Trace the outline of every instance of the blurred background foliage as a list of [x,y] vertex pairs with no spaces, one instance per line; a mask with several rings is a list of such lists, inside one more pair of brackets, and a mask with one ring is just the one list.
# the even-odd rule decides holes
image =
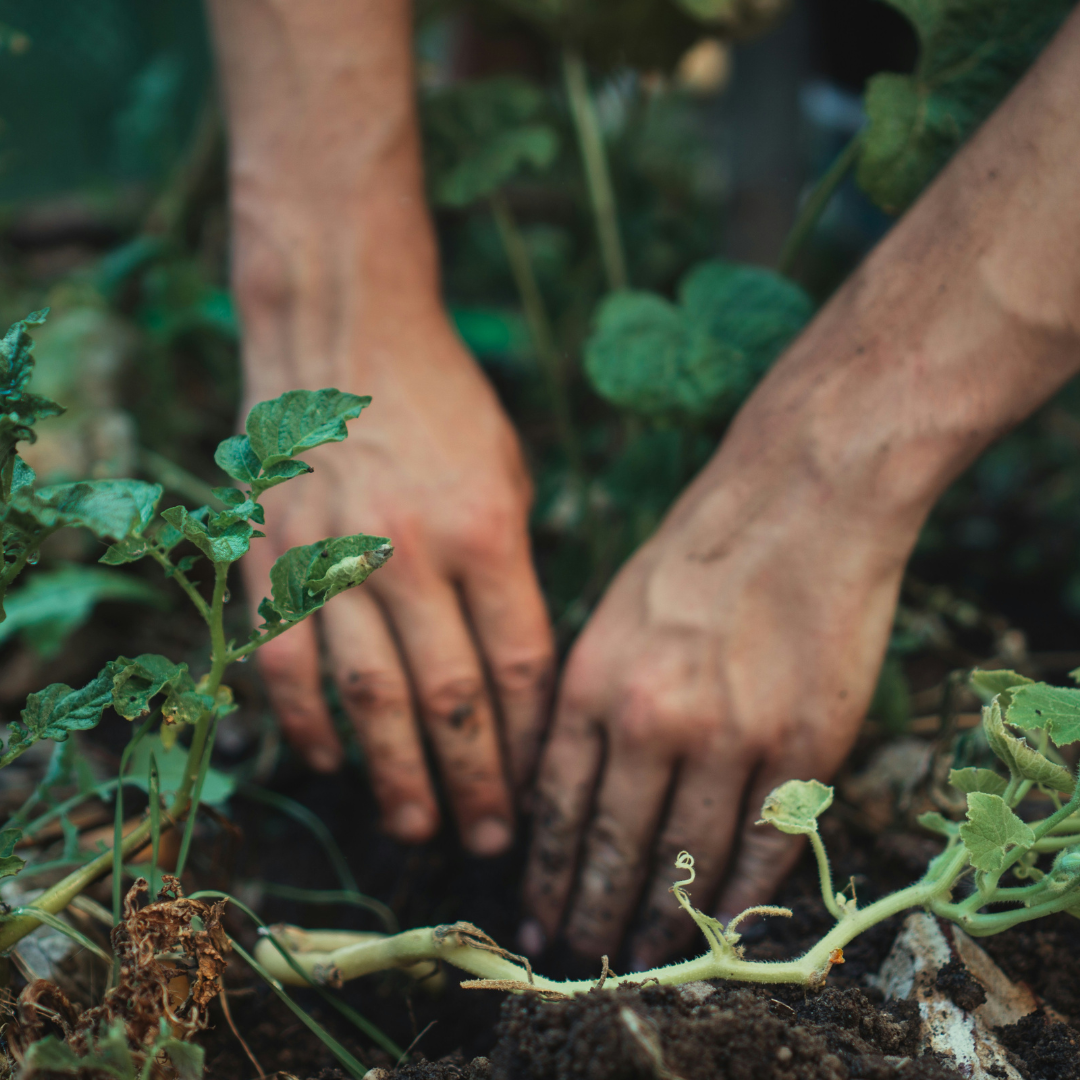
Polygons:
[[[562,643],[569,642],[621,562],[651,532],[671,501],[713,450],[734,410],[783,345],[891,224],[887,213],[909,200],[1021,70],[1071,5],[1063,0],[997,0],[946,41],[905,20],[902,0],[584,0],[421,0],[417,12],[416,53],[429,188],[441,244],[446,299],[458,330],[490,374],[523,434],[539,492],[534,517],[537,558]],[[239,396],[238,325],[229,298],[224,136],[215,98],[204,14],[198,0],[5,0],[0,9],[0,315],[9,321],[49,304],[54,313],[39,335],[37,389],[71,406],[27,455],[43,481],[141,473],[201,502],[213,482],[212,446],[230,431]],[[965,658],[1080,649],[1080,387],[1073,385],[985,455],[942,499],[919,542],[875,708],[890,725],[905,723],[915,687]],[[159,600],[102,578],[84,581],[66,624],[48,595],[28,596],[6,637],[47,655],[99,602]],[[953,126],[918,133],[921,157],[897,164],[862,104],[869,79],[871,109],[903,109],[908,94],[926,92]],[[974,33],[1027,44],[998,54],[993,80],[957,86],[937,74]],[[860,179],[843,173],[797,253],[783,246],[801,207],[846,147]],[[613,201],[614,250],[596,205],[606,179],[582,166],[598,148]],[[94,553],[70,548],[51,552],[57,582],[74,589],[69,565]]]

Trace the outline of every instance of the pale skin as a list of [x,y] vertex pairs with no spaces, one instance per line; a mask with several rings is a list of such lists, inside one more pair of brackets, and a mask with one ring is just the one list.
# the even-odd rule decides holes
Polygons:
[[[904,567],[923,521],[941,491],[986,445],[1037,407],[1080,368],[1080,134],[1072,106],[1080,92],[1080,16],[1074,14],[1032,71],[792,346],[743,408],[713,459],[680,498],[652,539],[624,566],[569,654],[539,768],[527,900],[536,920],[524,938],[534,944],[560,929],[586,955],[612,954],[628,932],[634,965],[652,966],[691,941],[693,929],[668,892],[675,853],[688,848],[697,858],[696,904],[713,895],[722,914],[766,900],[799,854],[795,839],[753,825],[765,793],[789,777],[828,779],[850,748],[874,687]],[[235,290],[245,325],[244,360],[248,403],[297,387],[335,386],[374,397],[345,444],[309,456],[316,474],[267,496],[269,535],[245,561],[252,596],[263,596],[269,564],[288,545],[355,530],[393,537],[395,557],[363,587],[326,607],[318,630],[347,712],[365,749],[385,829],[405,842],[428,839],[440,815],[421,747],[429,738],[463,843],[476,854],[496,854],[511,843],[514,803],[531,776],[549,709],[554,667],[551,631],[531,561],[526,521],[532,492],[517,439],[483,374],[452,332],[440,303],[433,235],[423,196],[411,73],[409,12],[403,0],[210,0],[230,128]],[[321,694],[317,632],[306,624],[259,651],[265,677],[286,735],[315,769],[334,770],[343,755]]]

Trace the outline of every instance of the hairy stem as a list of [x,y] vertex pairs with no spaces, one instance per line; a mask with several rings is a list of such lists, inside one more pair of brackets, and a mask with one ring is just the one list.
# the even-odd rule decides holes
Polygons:
[[580,54],[567,48],[563,53],[563,73],[573,120],[581,153],[600,246],[601,257],[609,288],[613,291],[627,287],[628,281],[625,258],[619,230],[616,203],[600,126],[588,85],[586,66]]
[[845,918],[845,914],[837,902],[835,892],[832,881],[831,870],[824,844],[816,829],[808,835],[810,840],[818,866],[820,886],[826,909],[838,920]]
[[799,253],[811,235],[819,220],[845,176],[856,161],[862,145],[862,133],[858,132],[849,142],[817,182],[804,202],[786,239],[778,259],[777,268],[782,274],[789,274]]

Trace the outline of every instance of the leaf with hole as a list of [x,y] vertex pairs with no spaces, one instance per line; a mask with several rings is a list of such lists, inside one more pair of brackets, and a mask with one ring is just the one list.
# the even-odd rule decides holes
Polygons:
[[817,819],[833,802],[833,789],[815,780],[807,781],[791,780],[773,790],[765,799],[758,824],[769,823],[784,833],[796,835],[817,832]]
[[1011,692],[1012,699],[1005,713],[1005,719],[1011,724],[1024,730],[1045,729],[1055,744],[1061,746],[1080,741],[1080,689],[1057,687],[1040,683],[1021,687]]

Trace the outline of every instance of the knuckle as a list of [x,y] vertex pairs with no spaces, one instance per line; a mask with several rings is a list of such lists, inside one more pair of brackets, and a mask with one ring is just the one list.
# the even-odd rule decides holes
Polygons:
[[444,725],[456,731],[461,730],[471,721],[475,722],[475,717],[484,694],[483,682],[478,673],[462,673],[447,675],[434,679],[423,694],[423,703],[426,715],[431,722],[440,726]]
[[399,713],[407,711],[410,703],[408,688],[401,678],[384,671],[367,671],[351,669],[340,679],[340,692],[343,705],[347,710],[370,713]]
[[554,666],[554,657],[548,650],[524,651],[516,655],[504,655],[494,657],[491,662],[492,679],[502,692],[514,695],[536,693],[546,691]]

